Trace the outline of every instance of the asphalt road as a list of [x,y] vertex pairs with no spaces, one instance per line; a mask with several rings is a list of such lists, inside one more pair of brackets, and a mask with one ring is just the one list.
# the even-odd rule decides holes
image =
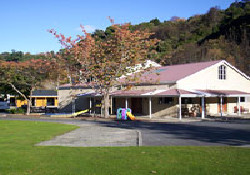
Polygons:
[[158,122],[136,121],[91,121],[68,119],[40,119],[12,118],[0,117],[0,120],[32,120],[41,121],[56,122],[68,124],[83,125],[93,125],[94,128],[97,125],[103,127],[107,127],[111,128],[135,130],[141,132],[142,146],[208,146],[237,146],[250,147],[250,120],[221,121],[208,121],[186,122]]

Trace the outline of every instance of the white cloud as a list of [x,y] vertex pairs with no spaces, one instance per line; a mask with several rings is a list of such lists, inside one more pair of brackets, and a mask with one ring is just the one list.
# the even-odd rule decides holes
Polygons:
[[[87,33],[91,33],[95,31],[96,29],[94,26],[90,25],[84,25],[84,29],[85,29]],[[79,27],[75,29],[78,31],[82,31],[82,29],[83,28]]]

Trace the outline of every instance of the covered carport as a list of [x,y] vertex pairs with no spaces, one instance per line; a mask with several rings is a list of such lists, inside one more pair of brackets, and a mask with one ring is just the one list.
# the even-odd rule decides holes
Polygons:
[[158,98],[167,97],[171,97],[176,98],[175,102],[177,118],[178,117],[181,121],[184,115],[183,112],[183,107],[184,103],[182,101],[183,99],[188,98],[195,99],[199,99],[199,101],[194,102],[193,101],[191,105],[198,105],[200,109],[199,113],[202,119],[205,119],[206,113],[206,104],[207,106],[206,100],[213,98],[219,99],[219,104],[220,108],[217,113],[221,115],[219,116],[223,116],[222,104],[224,98],[236,98],[237,100],[237,104],[238,115],[240,116],[242,113],[242,111],[240,99],[242,97],[250,97],[250,93],[240,91],[230,90],[190,90],[174,89],[171,89],[167,90],[137,90],[121,91],[117,91],[111,94],[112,98],[118,98],[123,99],[119,107],[123,107],[127,108],[133,106],[131,107],[135,107],[136,106],[131,103],[131,99],[137,98],[146,99],[147,99],[147,103],[143,103],[139,101],[137,105],[146,106],[141,108],[146,108],[148,116],[150,119],[154,116],[152,111],[158,106],[153,105],[152,103],[152,99],[158,97]]
[[[123,107],[127,108],[129,106],[131,107],[131,103],[130,105],[128,105],[128,99],[131,99],[136,97],[139,98],[143,99],[147,99],[147,104],[146,104],[148,112],[147,110],[147,112],[150,119],[152,118],[152,109],[153,111],[152,102],[152,98],[157,98],[172,97],[178,99],[174,105],[177,106],[178,104],[178,109],[179,110],[175,111],[180,120],[182,119],[182,98],[201,98],[202,104],[202,118],[205,118],[204,94],[203,96],[202,94],[184,90],[178,89],[170,89],[168,90],[139,90],[121,91],[117,91],[113,93],[112,94],[112,99],[115,98],[122,98],[124,99],[123,103],[118,107]],[[142,103],[138,105],[144,105]]]
[[223,98],[236,98],[237,103],[238,115],[240,116],[242,113],[241,100],[239,100],[243,97],[250,97],[250,93],[245,92],[241,91],[233,90],[197,90],[194,92],[201,94],[205,97],[207,98],[211,97],[215,97],[219,98],[219,103],[220,111],[219,109],[220,115],[221,116],[223,116]]

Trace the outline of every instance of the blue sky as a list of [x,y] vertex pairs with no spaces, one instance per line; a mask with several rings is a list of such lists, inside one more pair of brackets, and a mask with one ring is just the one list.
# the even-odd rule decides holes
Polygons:
[[210,7],[218,6],[222,9],[227,8],[235,0],[104,0],[94,0],[90,1],[80,0],[0,0],[0,52],[7,51],[11,51],[11,49],[20,50],[26,52],[30,52],[34,54],[53,50],[58,51],[61,47],[57,41],[47,30],[52,28],[61,33],[73,37],[81,33],[79,29],[80,24],[84,25],[89,32],[93,31],[95,29],[105,29],[110,24],[106,17],[110,16],[115,19],[116,24],[117,23],[131,22],[133,24],[137,24],[143,22],[147,22],[157,17],[160,21],[169,20],[172,16],[189,17],[192,15],[206,13]]

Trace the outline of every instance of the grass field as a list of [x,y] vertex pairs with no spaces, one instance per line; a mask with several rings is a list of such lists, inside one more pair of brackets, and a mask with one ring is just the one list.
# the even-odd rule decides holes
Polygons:
[[15,174],[39,174],[44,175],[57,174],[61,175],[66,174],[110,174],[114,175],[121,174],[158,174],[162,175],[177,174],[214,174],[250,174],[250,148],[225,147],[113,147],[81,148],[59,147],[51,147],[34,146],[34,144],[44,140],[51,139],[53,136],[64,133],[76,128],[75,126],[69,125],[63,125],[54,123],[27,121],[0,121],[0,175]]

